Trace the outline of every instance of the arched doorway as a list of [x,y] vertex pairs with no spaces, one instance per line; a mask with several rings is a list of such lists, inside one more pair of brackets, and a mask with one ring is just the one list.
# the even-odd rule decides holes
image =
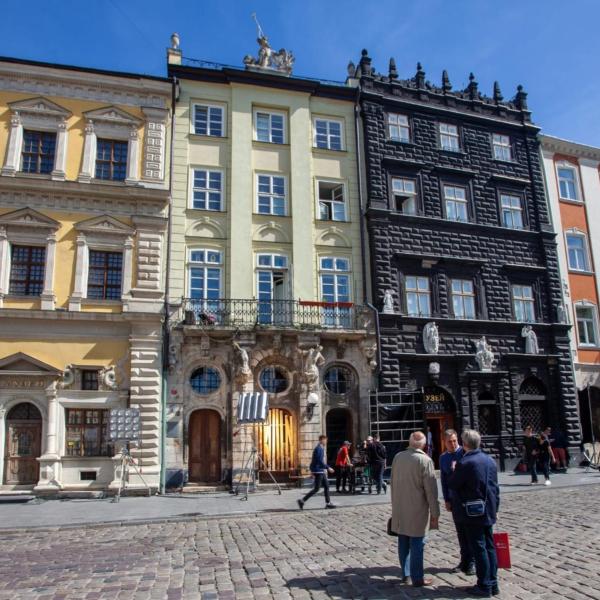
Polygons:
[[[257,424],[255,428],[256,446],[266,466],[278,481],[283,481],[287,480],[292,470],[296,468],[296,453],[295,430],[293,415],[287,410],[280,408],[270,408],[267,422],[263,424]],[[268,482],[270,478],[260,478]]]
[[521,424],[523,429],[528,426],[532,427],[534,433],[540,432],[548,425],[547,420],[547,413],[546,390],[542,382],[537,378],[532,376],[524,380],[519,389],[519,400],[521,419]]
[[326,434],[328,438],[327,449],[327,460],[330,465],[334,464],[339,449],[345,440],[349,441],[354,444],[352,433],[352,416],[349,410],[342,408],[336,408],[328,411],[326,415]]
[[6,419],[5,479],[5,483],[11,485],[27,485],[37,483],[39,476],[39,463],[37,459],[41,454],[42,417],[38,409],[33,404],[26,402],[15,405],[9,412]]
[[188,438],[189,448],[189,481],[197,483],[218,483],[221,479],[221,417],[217,411],[208,409],[201,409],[193,412],[190,417]]
[[456,419],[454,399],[448,391],[439,386],[424,387],[423,404],[424,419],[427,427],[428,447],[428,453],[432,458],[436,467],[439,468],[439,458],[444,450],[444,432],[448,429],[454,428]]

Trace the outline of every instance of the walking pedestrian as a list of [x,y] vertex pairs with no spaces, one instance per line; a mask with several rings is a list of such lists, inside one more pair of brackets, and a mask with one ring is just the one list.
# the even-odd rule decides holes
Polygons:
[[465,430],[462,434],[464,456],[456,464],[455,469],[449,480],[449,487],[453,490],[452,505],[454,519],[463,525],[468,542],[475,561],[477,580],[477,584],[466,591],[471,595],[482,597],[489,597],[499,594],[497,574],[497,560],[493,537],[493,531],[500,500],[496,465],[493,459],[480,449],[481,439],[479,433],[473,430]]
[[323,487],[326,505],[325,508],[332,509],[337,507],[330,501],[329,489],[328,474],[335,472],[327,465],[326,458],[326,454],[327,436],[322,434],[319,438],[319,442],[313,451],[310,467],[311,474],[314,478],[313,488],[301,499],[297,500],[298,506],[302,511],[307,500],[319,491],[320,487]]
[[528,470],[531,475],[531,485],[538,484],[537,467],[537,462],[539,451],[539,445],[536,438],[533,435],[532,427],[529,425],[524,428],[523,450],[524,454],[524,459],[527,465]]
[[[387,490],[387,486],[383,480],[383,475],[385,468],[387,456],[387,450],[381,442],[378,434],[372,437],[372,441],[368,448],[369,460],[372,481],[375,483],[377,494],[381,494],[382,488],[385,494]],[[371,485],[369,485],[369,493],[371,493]]]
[[[444,441],[446,450],[440,457],[440,475],[442,491],[446,510],[452,513],[452,497],[454,493],[449,487],[449,480],[455,469],[457,463],[460,461],[464,454],[463,448],[459,445],[457,433],[454,429],[447,429],[444,434]],[[454,519],[454,522],[458,540],[460,552],[460,561],[458,565],[451,570],[455,573],[462,572],[468,575],[475,575],[473,554],[470,549],[465,529],[462,523]]]
[[545,478],[545,486],[551,486],[550,473],[550,464],[555,462],[549,438],[544,433],[540,433],[537,437],[539,465]]
[[352,465],[349,453],[349,451],[351,444],[349,441],[344,441],[337,454],[335,466],[336,476],[336,492],[339,493],[341,488],[342,493],[348,493],[347,485],[351,467]]
[[419,431],[411,434],[408,449],[395,455],[392,465],[391,488],[392,514],[390,529],[398,535],[398,551],[403,583],[410,577],[414,587],[430,586],[434,581],[430,578],[425,578],[423,559],[425,537],[429,528],[437,529],[440,512],[437,485],[433,462],[424,451],[426,440],[425,434]]

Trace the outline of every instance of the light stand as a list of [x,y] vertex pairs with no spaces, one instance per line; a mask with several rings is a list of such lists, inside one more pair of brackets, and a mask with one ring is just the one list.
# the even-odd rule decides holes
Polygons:
[[121,462],[119,482],[117,493],[113,499],[113,502],[118,503],[120,500],[121,492],[124,487],[127,473],[129,467],[132,467],[135,472],[141,480],[145,488],[147,489],[149,498],[151,495],[151,489],[145,481],[135,462],[135,460],[130,452],[129,446],[129,442],[125,442],[121,449],[120,456]]

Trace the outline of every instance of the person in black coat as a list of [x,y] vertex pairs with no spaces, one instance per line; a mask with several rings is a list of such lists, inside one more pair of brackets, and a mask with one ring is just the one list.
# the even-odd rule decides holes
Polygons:
[[[381,442],[378,434],[372,437],[372,443],[368,447],[368,454],[372,480],[375,483],[377,494],[380,494],[382,489],[386,494],[387,486],[383,480],[383,474],[386,466],[387,452],[386,447]],[[369,494],[371,491],[371,485],[369,485]]]
[[[497,562],[493,536],[493,526],[496,522],[496,515],[499,508],[500,498],[496,462],[480,449],[481,439],[479,433],[473,430],[465,430],[462,434],[462,440],[465,453],[461,461],[457,462],[454,471],[449,480],[449,487],[455,492],[452,497],[452,510],[455,521],[463,525],[476,564],[477,585],[467,590],[471,595],[485,597],[499,594],[497,575]],[[477,516],[470,516],[467,512],[476,512],[477,505],[470,508],[469,503],[474,502],[481,507],[481,503],[476,501],[483,501],[482,513]]]

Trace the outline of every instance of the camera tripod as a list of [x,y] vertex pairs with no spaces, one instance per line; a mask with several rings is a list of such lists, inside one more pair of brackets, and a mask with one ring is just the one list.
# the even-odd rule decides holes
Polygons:
[[148,492],[149,498],[151,494],[151,490],[150,488],[143,478],[141,473],[138,468],[127,444],[124,444],[121,449],[120,456],[120,463],[121,467],[119,481],[119,485],[115,496],[112,502],[118,503],[120,500],[122,490],[124,487],[126,476],[129,466],[133,467],[134,471],[140,478]]

